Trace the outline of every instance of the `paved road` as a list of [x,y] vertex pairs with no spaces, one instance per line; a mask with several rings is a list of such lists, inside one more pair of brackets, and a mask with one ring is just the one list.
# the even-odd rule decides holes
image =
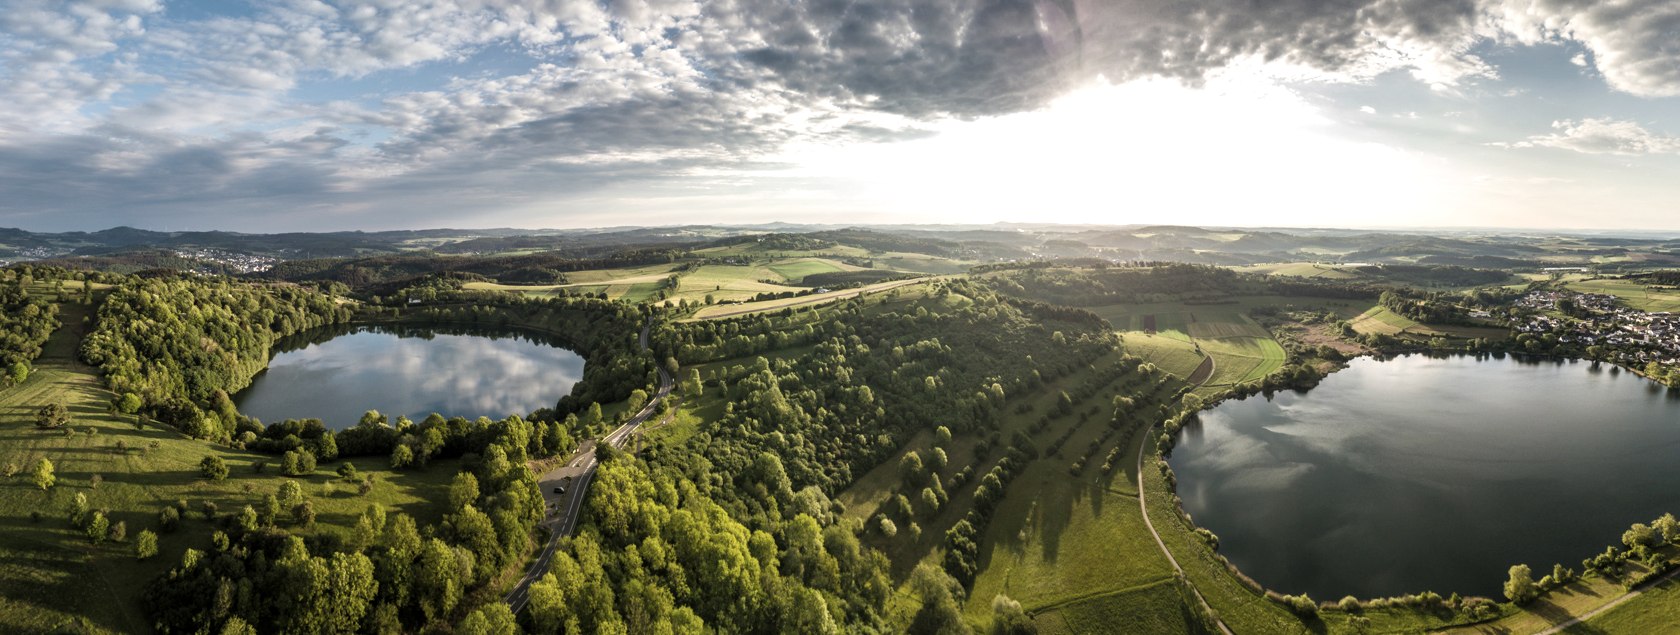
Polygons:
[[[550,529],[550,538],[542,551],[518,583],[504,598],[514,613],[518,614],[527,604],[530,585],[547,573],[560,537],[573,533],[597,465],[594,453],[598,442],[603,441],[616,448],[621,448],[629,441],[638,427],[654,414],[660,402],[670,394],[674,384],[673,377],[661,366],[658,371],[660,386],[645,406],[624,424],[597,441],[589,440],[582,443],[577,451],[563,464],[540,476],[538,484],[549,512],[542,524]],[[649,343],[651,322],[641,331],[640,344],[645,351]],[[569,478],[570,482],[564,494],[555,494],[553,490]]]

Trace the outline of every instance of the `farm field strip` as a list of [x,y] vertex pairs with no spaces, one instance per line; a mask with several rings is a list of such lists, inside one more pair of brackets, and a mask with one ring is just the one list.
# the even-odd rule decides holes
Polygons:
[[[879,283],[862,287],[796,297],[736,304],[707,306],[697,311],[689,320],[717,319],[810,304],[820,303],[858,296],[873,294],[908,285],[929,282],[928,277]],[[785,287],[776,287],[784,291],[791,289]]]

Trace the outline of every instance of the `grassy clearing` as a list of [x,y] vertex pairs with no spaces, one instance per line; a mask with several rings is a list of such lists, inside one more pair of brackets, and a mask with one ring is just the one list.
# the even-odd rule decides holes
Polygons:
[[1194,627],[1183,598],[1169,577],[1140,587],[1095,596],[1061,606],[1051,608],[1032,614],[1041,635],[1056,635],[1064,633],[1091,633],[1123,631],[1137,633],[1190,633]]
[[797,281],[814,274],[860,270],[860,268],[832,260],[815,258],[803,258],[772,263],[766,266],[773,272],[790,281]]
[[1502,339],[1510,336],[1510,331],[1501,328],[1454,325],[1438,325],[1421,323],[1410,319],[1379,305],[1370,309],[1349,321],[1350,326],[1357,332],[1364,334],[1379,334],[1400,337],[1408,336],[1423,337],[1441,337],[1465,339],[1483,338],[1488,339]]
[[[822,303],[862,295],[869,295],[905,286],[926,282],[927,278],[884,282],[857,288],[783,299],[708,306],[697,311],[691,319],[714,319],[739,316],[797,306]],[[780,291],[793,290],[789,287],[766,285],[773,286]]]
[[[198,511],[203,502],[214,502],[222,515],[260,501],[286,479],[277,475],[275,457],[214,446],[159,428],[136,429],[129,418],[106,414],[105,405],[110,398],[92,369],[75,360],[87,306],[62,304],[65,326],[55,333],[30,380],[0,394],[0,461],[26,466],[44,456],[54,463],[59,482],[45,493],[34,487],[26,472],[0,480],[0,632],[45,632],[84,615],[97,631],[142,632],[149,630],[138,598],[146,582],[176,563],[186,548],[209,550],[212,527]],[[330,485],[337,463],[323,464],[316,475],[300,480],[319,513],[314,531],[347,535],[355,517],[370,503],[379,502],[392,512],[406,512],[424,525],[442,517],[441,501],[456,467],[452,461],[437,463],[422,472],[389,472],[379,458],[353,460],[365,472],[376,472],[376,488],[364,498],[349,486]],[[85,494],[92,508],[109,510],[108,518],[126,525],[127,542],[95,545],[67,522],[67,507],[77,493]],[[52,400],[65,403],[73,413],[72,434],[36,429],[32,412]],[[179,500],[187,500],[191,510],[175,533],[160,532],[159,510]],[[148,529],[159,532],[159,555],[142,563],[131,556],[134,537]],[[223,457],[231,471],[226,482],[209,482],[199,477],[198,464],[207,454]],[[260,460],[272,465],[261,475],[251,465]],[[103,479],[95,488],[93,476]]]

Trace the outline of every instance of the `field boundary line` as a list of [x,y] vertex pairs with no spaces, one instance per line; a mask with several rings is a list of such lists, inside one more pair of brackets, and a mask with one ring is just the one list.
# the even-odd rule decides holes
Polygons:
[[1030,609],[1029,613],[1043,613],[1057,610],[1089,601],[1113,596],[1126,595],[1154,588],[1170,583],[1174,580],[1174,576],[1169,574],[1145,583],[1123,588],[1098,591],[1076,596],[1068,597]]

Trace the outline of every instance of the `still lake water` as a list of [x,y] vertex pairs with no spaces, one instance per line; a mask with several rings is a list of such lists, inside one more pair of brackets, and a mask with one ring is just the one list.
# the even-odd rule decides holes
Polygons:
[[1359,358],[1306,394],[1292,392],[1228,402],[1201,414],[1200,423],[1188,426],[1171,460],[1186,511],[1221,538],[1221,552],[1260,584],[1284,593],[1310,593],[1314,599],[1332,601],[1347,595],[1368,598],[1431,590],[1500,598],[1500,587],[1511,564],[1528,563],[1538,578],[1558,562],[1580,571],[1580,561],[1618,542],[1628,525],[1680,510],[1680,402],[1651,381],[1588,363],[1461,357],[1407,356],[1387,361]]
[[558,341],[530,333],[490,329],[461,330],[402,327],[360,326],[308,332],[280,342],[266,370],[254,378],[253,384],[233,397],[241,412],[269,423],[290,419],[319,418],[332,430],[354,426],[364,412],[372,408],[391,417],[405,415],[417,422],[434,411],[445,416],[501,418],[511,414],[525,415],[538,408],[551,407],[582,377],[584,359]]

